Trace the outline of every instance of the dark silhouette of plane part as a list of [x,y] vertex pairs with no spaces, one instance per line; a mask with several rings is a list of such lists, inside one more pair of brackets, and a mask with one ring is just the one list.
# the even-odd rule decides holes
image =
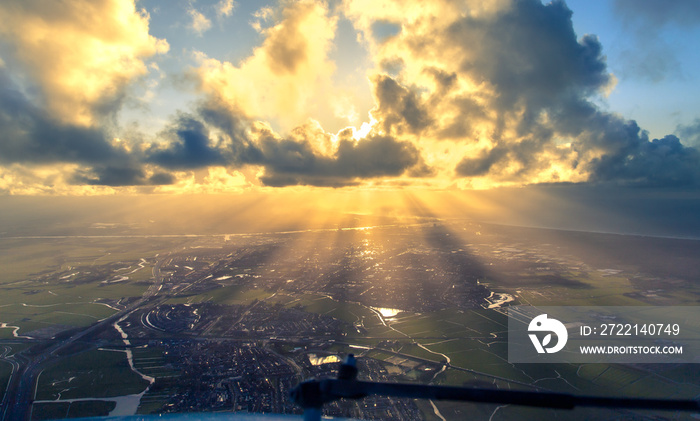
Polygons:
[[356,381],[358,371],[354,355],[350,353],[341,365],[336,379],[309,380],[297,385],[290,393],[292,401],[304,409],[304,419],[308,421],[320,420],[323,405],[342,398],[351,399],[359,399],[372,394],[397,397],[507,404],[559,409],[572,409],[576,407],[598,407],[657,410],[673,410],[696,411],[700,410],[700,401],[613,397],[579,396],[561,393],[520,391],[410,384]]

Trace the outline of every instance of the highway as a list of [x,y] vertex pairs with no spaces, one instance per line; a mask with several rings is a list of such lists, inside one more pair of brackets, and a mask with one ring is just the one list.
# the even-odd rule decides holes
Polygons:
[[12,351],[11,347],[5,345],[0,359],[9,363],[12,367],[11,373],[5,388],[5,392],[0,406],[2,410],[0,413],[0,420],[5,420],[7,411],[10,392],[15,389],[11,388],[18,380],[20,376],[18,374],[20,371],[20,363],[17,361],[18,357],[10,354]]

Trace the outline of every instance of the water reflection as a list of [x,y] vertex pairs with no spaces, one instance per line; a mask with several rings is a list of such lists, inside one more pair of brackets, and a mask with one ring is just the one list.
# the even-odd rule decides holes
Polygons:
[[312,365],[316,366],[324,364],[341,362],[341,359],[337,355],[319,356],[315,354],[308,354],[309,361]]
[[384,308],[372,307],[372,308],[380,313],[383,318],[391,318],[395,316],[402,311],[402,310],[390,308]]

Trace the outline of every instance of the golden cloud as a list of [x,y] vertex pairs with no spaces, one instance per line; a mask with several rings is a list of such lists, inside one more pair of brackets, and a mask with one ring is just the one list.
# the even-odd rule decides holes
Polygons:
[[238,67],[229,62],[224,62],[198,54],[200,65],[194,72],[201,88],[206,94],[253,118],[263,118],[274,121],[287,130],[310,118],[333,108],[327,105],[333,88],[331,77],[336,68],[328,58],[335,32],[337,17],[328,16],[328,11],[325,5],[316,2],[302,1],[287,4],[281,13],[281,22],[262,31],[266,38],[262,45],[254,50],[253,54]]
[[623,119],[599,111],[590,99],[593,95],[608,95],[615,83],[614,75],[608,73],[599,41],[593,36],[577,37],[573,30],[570,12],[563,3],[543,4],[536,0],[481,2],[370,0],[349,0],[343,3],[343,11],[360,34],[376,65],[368,74],[376,104],[370,115],[377,121],[374,130],[416,144],[422,152],[426,163],[439,171],[434,181],[456,179],[458,187],[487,187],[536,183],[586,181],[600,164],[602,156],[615,152],[615,133],[621,130],[631,146],[647,147],[645,139],[618,127],[626,125]]
[[236,3],[232,0],[221,0],[216,6],[216,12],[219,17],[227,17],[231,16],[236,5]]
[[28,74],[38,83],[49,111],[63,122],[86,126],[93,125],[105,110],[112,111],[120,102],[129,83],[149,72],[145,61],[156,54],[168,52],[168,42],[149,35],[149,15],[143,11],[136,10],[134,1],[114,0],[79,0],[68,2],[47,2],[40,0],[11,0],[0,3],[0,35],[14,44],[17,57],[25,67]]
[[114,188],[108,186],[74,185],[66,178],[80,167],[76,164],[29,165],[13,164],[8,166],[0,166],[0,193],[8,195],[68,195],[72,196],[89,195],[109,195],[118,192],[127,192],[135,190],[129,187]]
[[188,10],[189,17],[192,19],[189,28],[200,36],[209,29],[211,28],[212,23],[205,15],[193,8]]

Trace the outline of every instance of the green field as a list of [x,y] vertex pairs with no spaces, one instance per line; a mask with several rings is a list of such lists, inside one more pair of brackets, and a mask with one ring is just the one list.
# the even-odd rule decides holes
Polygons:
[[32,420],[45,420],[71,418],[76,418],[94,416],[106,416],[116,407],[116,403],[112,401],[89,400],[91,401],[60,402],[58,403],[39,403],[34,405],[32,413]]
[[67,417],[70,407],[70,403],[66,402],[61,403],[38,403],[33,405],[32,412],[32,421],[63,419]]
[[262,300],[271,296],[273,292],[261,289],[247,289],[241,286],[235,285],[220,288],[200,294],[183,294],[177,297],[166,300],[166,304],[193,304],[206,302],[210,302],[218,304],[243,305],[252,303],[255,300]]
[[12,365],[8,362],[0,360],[0,400],[5,395],[6,389],[12,373]]
[[662,282],[655,283],[654,289],[660,289],[661,293],[651,301],[643,296],[630,280],[631,274],[623,273],[615,275],[607,275],[594,270],[589,272],[565,272],[559,275],[560,282],[546,282],[553,275],[541,273],[521,273],[511,279],[489,280],[489,288],[493,291],[502,291],[515,296],[517,303],[536,305],[551,305],[555,302],[557,306],[632,306],[647,305],[651,302],[656,305],[697,305],[697,296],[700,292],[697,287],[688,286],[684,288],[679,288],[673,285],[666,285]]
[[156,381],[149,391],[142,398],[137,413],[140,414],[149,414],[160,410],[174,392],[179,372],[169,367],[165,359],[162,348],[154,347],[150,347],[133,348],[134,367],[142,373],[148,376],[154,377]]
[[148,386],[148,382],[130,369],[125,353],[120,351],[92,350],[66,358],[43,371],[39,378],[36,397],[37,400],[54,400],[59,398],[59,393],[61,399],[87,398],[102,398],[120,396],[140,393]]
[[[53,333],[73,327],[85,327],[112,314],[116,310],[94,302],[100,300],[118,300],[131,297],[140,297],[147,289],[152,278],[154,256],[160,252],[164,252],[177,244],[188,243],[187,239],[115,238],[101,237],[83,238],[0,239],[0,267],[4,268],[0,276],[0,323],[20,327],[17,335],[25,335],[42,328],[36,337],[50,337]],[[13,337],[13,328],[0,328],[0,339]],[[140,259],[151,259],[149,264]]]
[[44,273],[64,271],[76,267],[97,266],[113,262],[137,262],[142,258],[148,258],[160,253],[166,252],[177,246],[181,247],[192,241],[184,238],[147,238],[69,237],[67,238],[44,238],[0,239],[0,264],[3,268],[0,278],[0,285],[23,281]]
[[[88,326],[115,313],[114,309],[101,304],[85,302],[77,303],[66,303],[41,305],[13,304],[3,306],[0,310],[0,318],[10,326],[16,326],[20,328],[16,334],[49,338],[65,328]],[[6,339],[13,337],[13,329],[7,327],[0,329],[0,338]]]
[[[451,366],[434,378],[434,384],[531,390],[530,385],[566,393],[615,396],[638,396],[673,398],[692,398],[700,394],[700,388],[695,380],[700,376],[700,368],[693,365],[683,368],[669,367],[666,373],[655,375],[634,366],[598,364],[508,364],[507,359],[507,321],[505,315],[493,310],[445,310],[427,314],[402,313],[387,323],[411,337],[397,336],[399,346],[398,352],[440,364],[446,361],[442,354],[448,355]],[[446,419],[462,419],[467,414],[484,414],[487,420],[497,407],[488,405],[469,405],[439,402],[438,406]],[[526,410],[503,407],[499,415],[533,420],[555,416],[548,410]],[[373,358],[388,364],[398,364],[403,358],[389,351],[375,350],[363,352],[365,358]],[[402,367],[397,369],[387,366],[390,373],[399,374],[400,381],[412,381],[423,378],[420,372]],[[573,419],[588,419],[599,412],[589,409],[578,409],[569,413]],[[362,339],[362,334],[348,338],[359,345],[377,346],[380,340]],[[434,419],[432,405],[419,407]],[[328,302],[323,302],[325,311],[335,308]],[[379,331],[380,327],[374,325],[369,331]],[[352,350],[336,348],[338,352],[348,352]],[[308,308],[314,308],[310,302],[305,302]],[[518,384],[504,379],[523,383]],[[609,414],[620,414],[613,411]]]

